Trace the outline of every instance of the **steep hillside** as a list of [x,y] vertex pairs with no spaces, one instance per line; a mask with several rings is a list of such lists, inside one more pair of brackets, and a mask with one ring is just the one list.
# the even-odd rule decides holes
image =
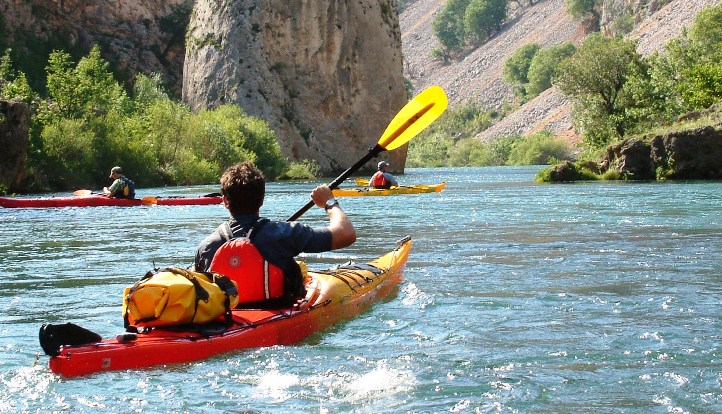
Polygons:
[[[509,23],[492,39],[460,60],[452,62],[448,65],[433,59],[431,52],[438,44],[433,34],[431,25],[435,16],[444,6],[446,2],[442,0],[419,0],[404,11],[400,16],[405,75],[418,90],[435,83],[445,88],[450,98],[450,105],[462,103],[470,99],[484,104],[491,108],[499,108],[505,103],[514,101],[512,89],[501,80],[504,61],[517,49],[524,44],[535,42],[544,47],[570,41],[578,45],[586,34],[585,30],[566,13],[565,0],[542,0],[533,6],[517,11]],[[570,116],[571,102],[555,88],[551,88],[506,117],[501,121],[479,135],[479,139],[486,140],[517,133],[527,134],[546,129],[573,142],[579,139],[573,129]],[[639,39],[639,52],[646,55],[661,50],[668,41],[681,33],[682,29],[690,24],[699,11],[710,5],[718,4],[721,0],[674,0],[640,22],[630,36]]]
[[501,80],[504,62],[511,53],[524,44],[535,42],[544,47],[559,44],[581,37],[577,25],[568,14],[558,12],[563,9],[565,0],[545,0],[531,7],[516,12],[511,22],[504,27],[502,31],[481,47],[471,52],[459,60],[446,65],[442,61],[432,58],[432,51],[439,46],[431,26],[435,17],[443,8],[446,2],[441,0],[420,0],[407,8],[400,16],[405,74],[419,91],[432,84],[438,84],[446,90],[452,105],[469,100],[479,101],[491,107],[501,107],[504,103],[513,100],[513,90]]

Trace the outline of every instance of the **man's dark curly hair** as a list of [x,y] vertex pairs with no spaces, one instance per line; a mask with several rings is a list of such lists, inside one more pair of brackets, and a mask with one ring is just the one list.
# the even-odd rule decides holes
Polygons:
[[258,212],[263,202],[265,194],[265,179],[263,173],[250,162],[242,162],[234,165],[226,169],[220,180],[222,194],[224,195],[228,204],[228,208],[232,215],[245,214],[254,214]]

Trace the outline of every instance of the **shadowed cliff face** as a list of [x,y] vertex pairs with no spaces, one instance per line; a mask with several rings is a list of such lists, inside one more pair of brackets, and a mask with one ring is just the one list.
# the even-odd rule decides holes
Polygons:
[[[186,39],[186,52],[183,81],[183,99],[194,109],[214,107],[226,103],[237,103],[250,114],[266,120],[277,133],[284,154],[292,160],[316,159],[325,174],[346,170],[375,144],[390,120],[407,101],[402,72],[401,41],[397,14],[392,0],[323,1],[251,0],[238,1],[198,0],[195,5]],[[396,172],[402,172],[406,154],[405,148],[381,156],[389,160]]]
[[0,148],[4,148],[0,155],[0,186],[4,186],[9,192],[21,191],[25,189],[23,185],[26,175],[25,165],[29,140],[28,132],[31,114],[30,107],[23,102],[10,102],[2,100],[0,104]]

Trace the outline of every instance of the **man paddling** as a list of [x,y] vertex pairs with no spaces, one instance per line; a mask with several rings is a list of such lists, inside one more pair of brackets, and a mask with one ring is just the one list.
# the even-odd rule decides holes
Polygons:
[[106,196],[118,198],[135,198],[135,191],[134,182],[123,175],[122,167],[116,166],[111,169],[109,178],[114,180],[110,187],[104,187],[103,190]]
[[394,176],[388,172],[389,164],[385,161],[380,161],[378,164],[378,170],[372,177],[369,182],[369,187],[379,189],[387,189],[398,186],[398,182]]
[[[265,177],[253,164],[245,162],[231,166],[225,171],[220,180],[223,203],[230,213],[230,220],[222,224],[199,244],[195,259],[195,271],[211,271],[224,274],[237,282],[241,302],[251,302],[262,307],[288,307],[305,294],[304,281],[305,277],[294,257],[302,252],[315,253],[338,249],[351,245],[356,239],[355,230],[351,222],[334,198],[328,185],[317,186],[311,193],[312,202],[319,208],[324,208],[329,220],[328,227],[311,227],[298,222],[272,221],[260,217],[260,211],[265,195]],[[261,261],[261,265],[257,267],[253,264]]]

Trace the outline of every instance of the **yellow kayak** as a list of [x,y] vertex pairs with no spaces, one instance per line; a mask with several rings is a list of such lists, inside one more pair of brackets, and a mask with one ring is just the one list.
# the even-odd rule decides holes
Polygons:
[[338,197],[367,196],[384,196],[404,194],[414,194],[439,192],[443,190],[447,183],[443,182],[438,184],[423,184],[407,186],[399,186],[388,189],[377,189],[365,187],[359,188],[337,188],[333,190],[333,196]]

